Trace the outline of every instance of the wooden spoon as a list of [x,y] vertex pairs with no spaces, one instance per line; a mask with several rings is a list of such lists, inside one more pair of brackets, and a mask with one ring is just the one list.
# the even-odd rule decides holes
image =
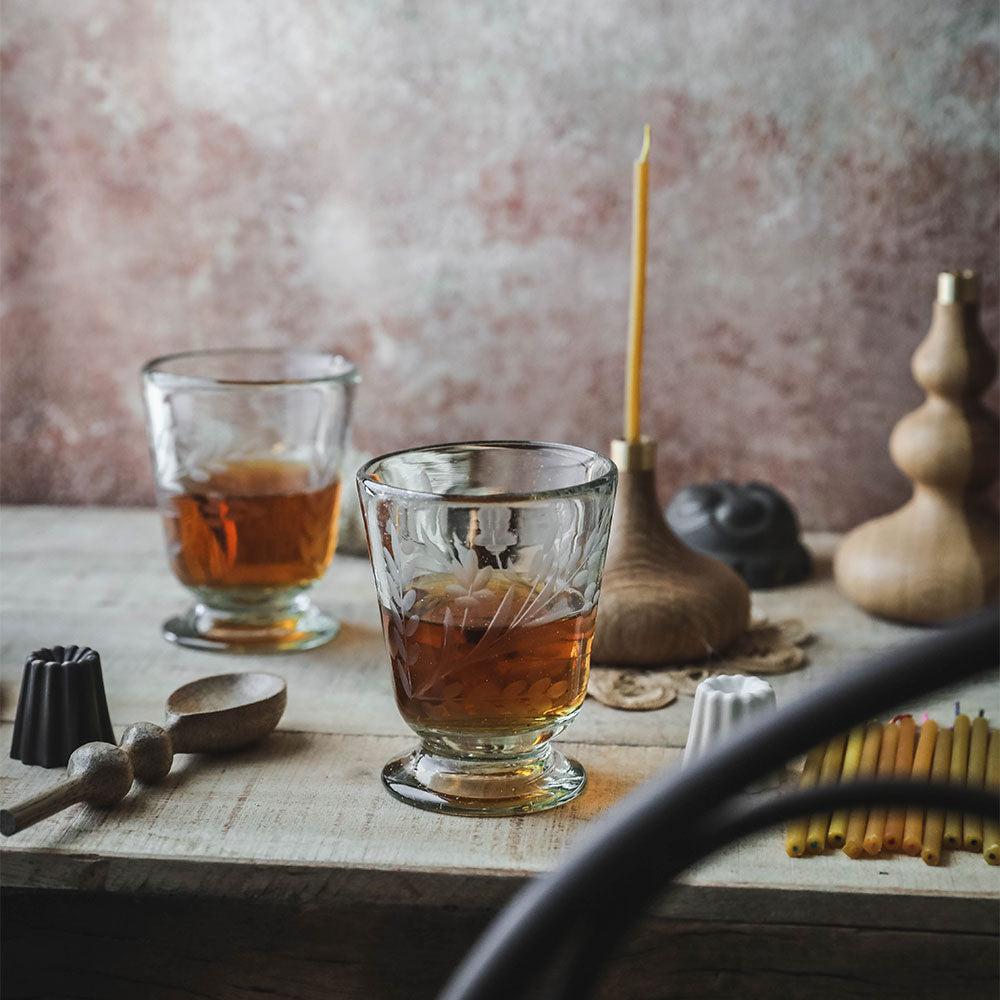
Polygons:
[[166,705],[166,728],[144,721],[126,728],[119,747],[100,742],[82,745],[69,758],[67,772],[69,780],[8,809],[0,810],[0,833],[7,837],[79,801],[100,806],[112,806],[125,796],[136,778],[147,784],[162,780],[170,771],[175,753],[223,752],[255,743],[274,730],[288,702],[285,680],[275,675],[264,673],[239,673],[206,677],[180,687],[168,697]]

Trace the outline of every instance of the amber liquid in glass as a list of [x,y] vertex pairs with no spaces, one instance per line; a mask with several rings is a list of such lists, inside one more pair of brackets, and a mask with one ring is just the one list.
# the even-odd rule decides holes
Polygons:
[[397,702],[403,718],[416,729],[455,733],[520,733],[543,729],[575,711],[585,698],[596,609],[574,613],[567,604],[564,614],[531,607],[539,594],[527,581],[498,572],[486,587],[470,595],[453,595],[458,588],[453,577],[424,577],[413,582],[418,598],[400,629],[398,616],[382,607],[383,624],[389,644]]
[[164,518],[171,565],[178,579],[188,587],[221,590],[301,588],[319,579],[329,565],[336,547],[340,499],[339,479],[319,489],[308,489],[309,469],[305,463],[264,459],[231,463],[204,481],[185,481],[185,492],[169,497],[169,512]]

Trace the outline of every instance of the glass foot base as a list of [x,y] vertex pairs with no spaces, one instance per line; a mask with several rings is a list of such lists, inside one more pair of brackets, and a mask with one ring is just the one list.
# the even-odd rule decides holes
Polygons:
[[456,815],[479,816],[519,815],[554,808],[579,796],[587,783],[583,766],[550,745],[528,757],[499,760],[464,759],[436,755],[420,748],[388,763],[383,769],[382,780],[389,792],[398,799],[418,808]]
[[311,604],[288,613],[284,618],[214,609],[200,603],[193,606],[185,615],[168,619],[162,627],[165,639],[187,647],[218,652],[263,654],[311,649],[330,641],[339,631],[340,623]]

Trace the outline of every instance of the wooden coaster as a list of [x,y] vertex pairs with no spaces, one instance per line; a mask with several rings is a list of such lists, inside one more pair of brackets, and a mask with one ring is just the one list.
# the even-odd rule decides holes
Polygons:
[[706,661],[645,669],[627,668],[603,665],[591,667],[588,695],[607,706],[624,710],[652,710],[670,705],[680,694],[693,696],[697,685],[707,677],[723,674],[738,674],[761,676],[789,673],[802,667],[807,660],[803,648],[813,637],[800,619],[788,619],[777,622],[761,619],[752,622],[747,631],[724,652]]
[[649,710],[664,707],[677,700],[678,692],[672,681],[673,670],[659,669],[650,670],[601,666],[591,668],[587,695],[610,707],[628,710]]

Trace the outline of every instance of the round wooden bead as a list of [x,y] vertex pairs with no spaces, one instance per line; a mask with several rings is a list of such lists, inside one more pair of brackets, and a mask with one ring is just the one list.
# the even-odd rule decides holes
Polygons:
[[68,761],[67,774],[70,779],[81,779],[81,800],[95,806],[111,806],[123,799],[133,784],[134,775],[130,758],[126,752],[113,744],[92,742],[83,745],[73,752]]
[[129,726],[123,734],[120,746],[129,756],[136,779],[147,784],[155,783],[164,779],[171,769],[174,757],[171,737],[164,728],[149,722],[139,722]]

